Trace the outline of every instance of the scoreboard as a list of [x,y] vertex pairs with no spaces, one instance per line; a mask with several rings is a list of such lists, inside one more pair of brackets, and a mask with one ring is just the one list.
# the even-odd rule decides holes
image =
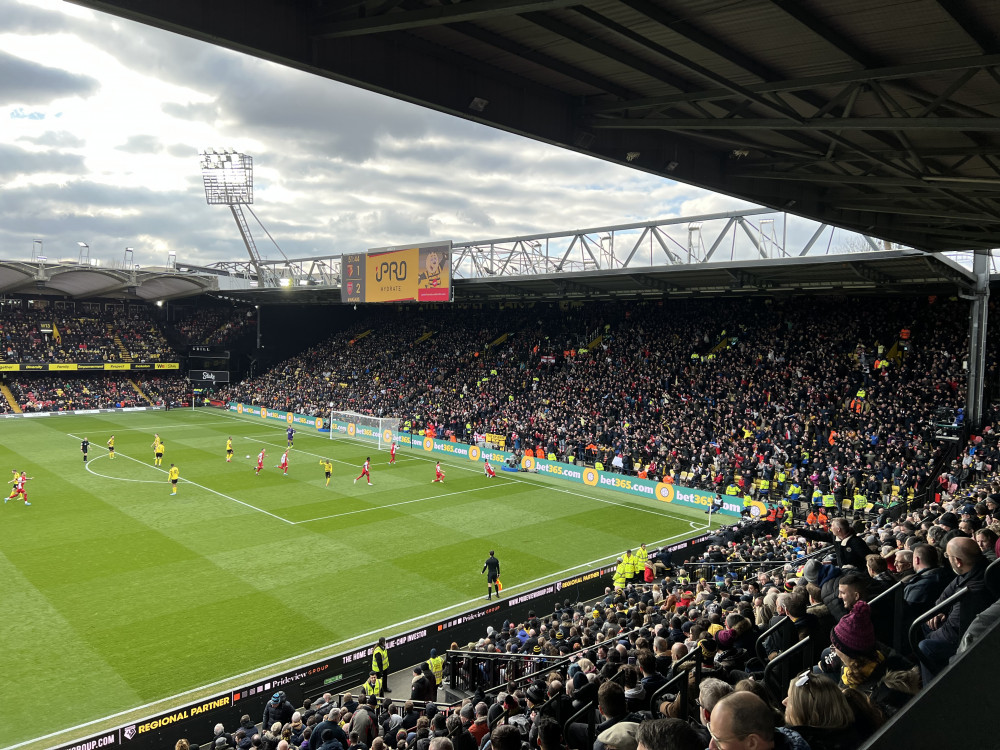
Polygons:
[[341,298],[344,303],[414,302],[448,302],[452,300],[452,281],[451,270],[452,242],[448,241],[421,244],[400,248],[380,248],[371,250],[364,254],[346,254],[342,256],[341,275]]

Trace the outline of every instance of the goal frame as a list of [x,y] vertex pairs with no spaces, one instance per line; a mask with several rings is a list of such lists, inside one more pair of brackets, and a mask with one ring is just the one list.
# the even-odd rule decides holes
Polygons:
[[[346,422],[349,426],[347,435],[337,435],[337,437],[345,437],[358,440],[377,442],[377,450],[388,450],[394,440],[398,443],[401,419],[397,417],[376,417],[352,411],[340,411],[331,409],[329,416],[330,422],[329,439],[333,440],[335,436],[334,421]],[[374,433],[370,435],[360,434],[365,427]],[[355,427],[353,434],[350,430],[352,423]]]

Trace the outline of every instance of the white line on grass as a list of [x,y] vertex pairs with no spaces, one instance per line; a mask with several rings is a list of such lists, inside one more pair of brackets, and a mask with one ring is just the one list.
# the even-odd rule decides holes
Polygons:
[[295,525],[333,518],[374,511],[415,503],[483,490],[489,488],[489,485],[475,488],[447,493],[382,505],[334,514],[295,522]]
[[[287,663],[300,661],[305,658],[335,649],[344,645],[382,633],[393,631],[412,623],[425,620],[452,610],[482,601],[482,597],[476,597],[411,618],[357,635],[349,639],[343,640],[259,667],[160,699],[62,730],[6,747],[1,750],[13,750],[33,743],[40,742],[88,727],[151,708],[167,702],[174,701],[189,695],[203,693],[209,689],[265,671],[269,671]],[[580,568],[590,568],[617,557],[617,553],[587,562],[528,581],[510,586],[505,586],[504,590],[515,590],[551,579],[559,579]],[[687,532],[649,543],[653,545],[660,545],[688,535]]]
[[[229,422],[219,421],[218,422],[202,423],[196,427],[192,425],[185,426],[181,425],[176,426],[172,425],[162,426],[140,427],[132,428],[120,428],[116,426],[113,432],[116,434],[120,432],[131,431],[153,432],[154,434],[159,430],[165,431],[168,430],[194,429],[199,429],[203,426],[222,425],[230,424]],[[101,432],[112,432],[112,430],[101,430]],[[97,415],[91,415],[96,417]]]
[[[281,521],[290,525],[294,525],[294,522],[255,506],[217,491],[188,479],[181,478],[181,481],[221,497]],[[120,456],[167,475],[167,471],[158,467],[147,464],[143,461],[134,458],[123,453],[116,452],[116,456]],[[67,435],[77,440],[83,440],[79,436],[67,433]]]
[[[688,518],[643,507],[626,504],[562,488],[542,482],[530,481],[525,479],[505,476],[498,474],[497,478],[505,480],[527,484],[537,487],[544,487],[557,492],[587,499],[602,503],[630,509],[676,520],[692,523]],[[448,465],[463,471],[478,471],[478,469],[449,462]],[[225,414],[220,415],[249,424],[251,420],[241,417]],[[420,456],[410,455],[409,458],[430,462],[437,460]],[[361,444],[368,444],[358,439],[342,436],[339,440],[348,440]],[[287,429],[277,425],[262,424],[259,426],[282,430]],[[708,524],[701,528],[707,529],[711,528],[711,519]],[[307,434],[306,437],[319,437]],[[342,461],[337,462],[352,465]],[[244,439],[254,440],[248,437]],[[265,442],[256,440],[256,442]]]
[[[458,491],[409,500],[350,511],[294,522],[295,525],[344,516],[378,510],[445,497],[488,489],[489,485],[482,486],[462,491]],[[279,444],[270,443],[243,435],[242,439],[249,440],[273,447],[282,448]],[[322,455],[292,448],[299,453],[320,458],[326,458]],[[355,465],[342,461],[336,461],[346,465]],[[336,459],[329,459],[335,462]]]
[[92,463],[102,458],[106,458],[106,456],[102,455],[94,458],[87,462],[86,465],[87,471],[96,476],[112,480],[142,483],[148,483],[161,484],[160,480],[150,480],[134,479],[121,477],[117,477],[101,474],[92,469]]

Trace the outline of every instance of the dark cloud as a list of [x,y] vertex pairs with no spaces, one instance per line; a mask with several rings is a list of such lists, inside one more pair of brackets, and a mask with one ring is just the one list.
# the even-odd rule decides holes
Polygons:
[[45,146],[60,149],[65,148],[69,149],[85,147],[85,141],[74,134],[64,130],[62,131],[49,131],[37,136],[23,136],[17,140],[32,143],[39,146]]
[[32,5],[13,2],[4,2],[3,21],[3,29],[5,33],[28,35],[53,34],[72,31],[75,23],[71,18],[55,10],[45,9]]
[[[34,152],[25,150],[12,145],[0,144],[0,178],[8,180],[21,175],[31,175],[37,173],[81,174],[85,172],[83,157],[74,154],[62,153],[54,151]],[[4,203],[8,200],[9,192],[4,191]]]
[[161,108],[164,113],[176,118],[187,121],[193,121],[208,124],[214,123],[219,114],[219,110],[217,106],[214,102],[208,103],[191,103],[185,105],[173,102],[168,102],[163,104]]
[[0,105],[35,105],[47,103],[59,98],[76,95],[83,97],[91,95],[99,89],[99,83],[92,78],[41,65],[0,51]]
[[158,137],[148,135],[136,135],[129,137],[125,143],[116,147],[117,149],[128,153],[139,154],[148,154],[159,153],[163,147]]
[[166,148],[166,153],[177,158],[189,158],[193,160],[197,158],[199,151],[199,149],[189,144],[172,144]]

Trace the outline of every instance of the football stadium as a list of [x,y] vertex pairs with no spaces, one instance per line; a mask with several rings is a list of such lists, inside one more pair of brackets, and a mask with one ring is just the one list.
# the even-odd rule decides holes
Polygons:
[[656,175],[749,200],[759,207],[483,239],[437,238],[310,257],[267,259],[254,242],[254,156],[232,148],[201,150],[199,190],[209,205],[229,207],[242,258],[193,263],[172,253],[167,265],[93,263],[84,241],[77,258],[49,259],[35,239],[31,257],[0,259],[0,465],[9,472],[0,521],[0,594],[5,610],[0,748],[167,750],[678,750],[996,747],[985,675],[1000,663],[1000,328],[990,314],[1000,222],[1000,13],[987,1],[819,4],[605,0],[584,4],[474,0],[382,4],[80,1],[82,5]]

